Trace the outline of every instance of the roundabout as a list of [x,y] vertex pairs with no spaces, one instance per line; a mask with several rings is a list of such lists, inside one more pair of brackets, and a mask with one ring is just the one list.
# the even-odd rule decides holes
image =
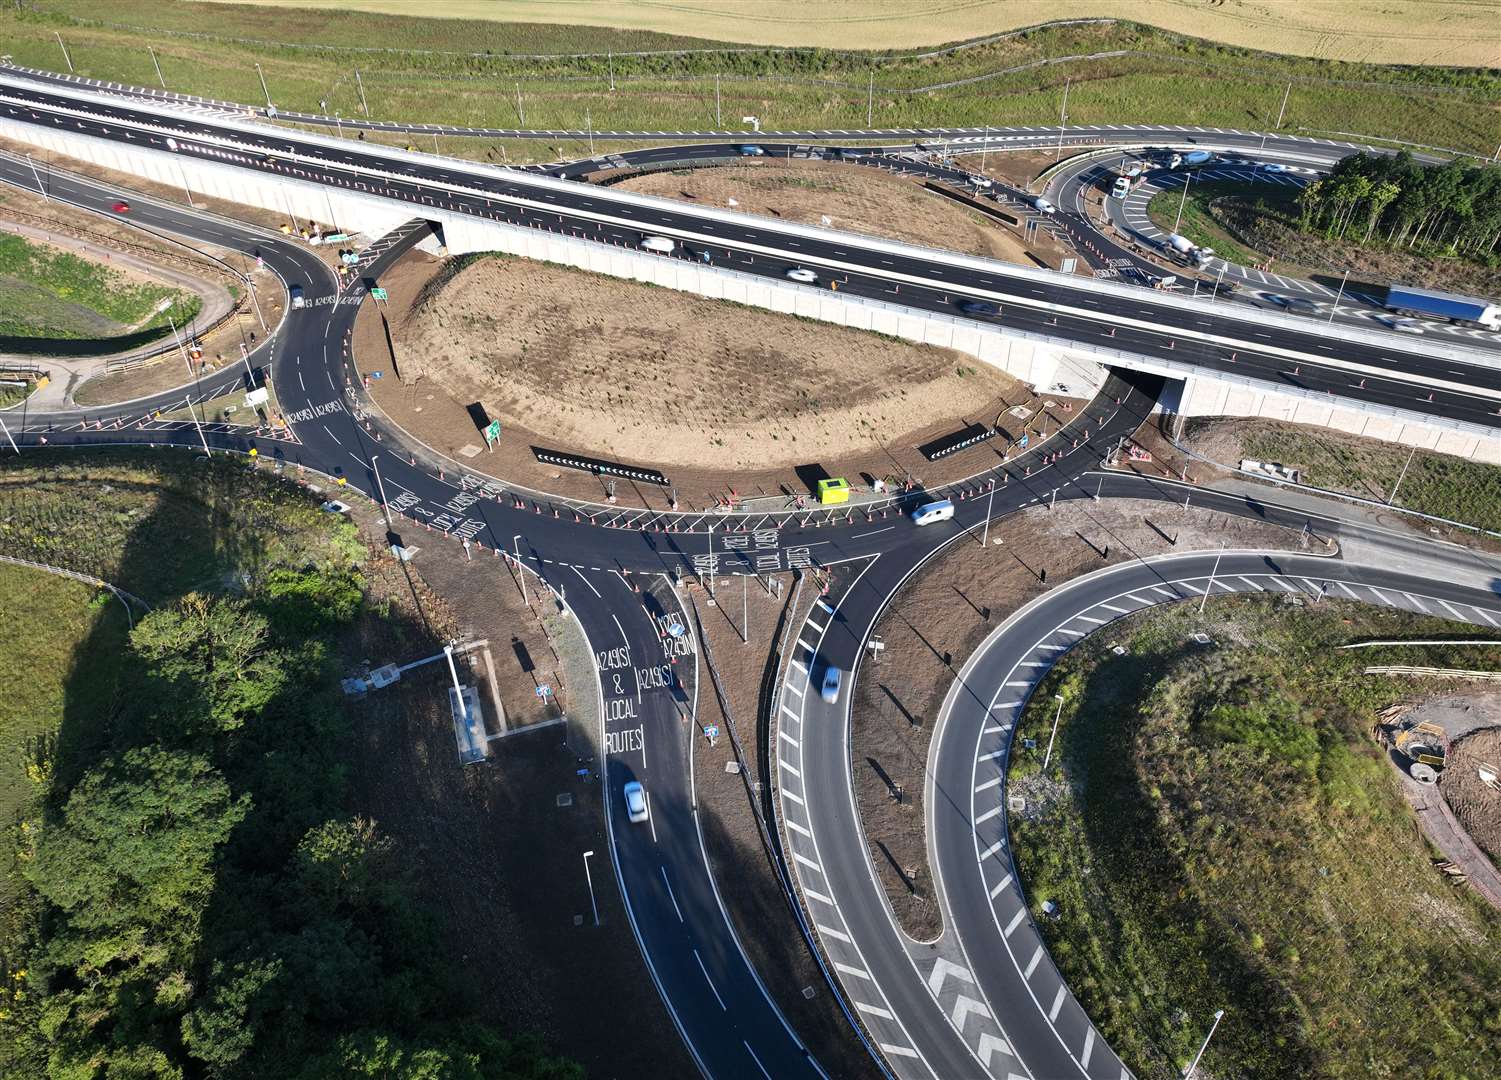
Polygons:
[[[12,415],[18,447],[171,446],[242,454],[327,496],[352,488],[384,516],[393,548],[448,541],[536,577],[582,628],[599,663],[599,703],[608,755],[602,788],[610,824],[612,862],[653,980],[701,1071],[710,1076],[827,1076],[779,1009],[729,921],[704,849],[689,761],[698,693],[698,653],[679,588],[686,577],[710,588],[719,575],[835,575],[797,630],[771,703],[778,857],[798,886],[794,902],[827,976],[882,1072],[904,1077],[1120,1077],[1128,1073],[1063,983],[1032,920],[1008,850],[1004,770],[1017,717],[1051,664],[1094,628],[1150,606],[1240,591],[1349,598],[1501,629],[1494,562],[1477,553],[1373,527],[1332,507],[1321,512],[1277,495],[1255,499],[1106,467],[1161,405],[1165,373],[1113,365],[1063,429],[955,483],[836,509],[779,508],[725,514],[671,507],[635,509],[555,496],[492,477],[418,444],[371,406],[351,344],[356,315],[394,263],[443,227],[422,213],[365,246],[347,283],[290,238],[142,196],[131,197],[132,219],[258,257],[305,299],[249,358],[250,380],[275,383],[287,425],[270,433],[156,417],[183,397],[181,389],[102,409]],[[897,927],[868,858],[850,776],[850,690],[827,692],[830,669],[858,680],[872,627],[899,588],[945,546],[987,536],[992,519],[1065,501],[1120,497],[1185,502],[1288,528],[1292,536],[1351,539],[1388,557],[1386,564],[1293,552],[1190,553],[1127,563],[1055,587],[1008,618],[961,669],[938,722],[926,800],[929,844],[946,927],[937,943],[913,943]],[[1007,326],[1041,336],[1061,329],[1215,370],[1259,368],[1316,395],[1350,391],[1354,371],[1368,402],[1465,423],[1494,437],[1497,380],[1485,364],[1429,371],[1414,393],[1411,356],[1357,335],[1335,346],[1316,330],[1267,322],[1279,336],[1251,329],[1242,313],[1168,305],[930,253],[920,257],[871,243],[858,259],[830,236],[757,229],[713,249],[769,278],[808,262],[843,275],[853,294],[883,295],[894,282],[913,309],[950,315],[960,291],[1001,301]],[[439,181],[448,174],[429,161],[397,174],[310,142],[244,167],[275,178],[348,189],[359,169],[380,169],[380,195],[405,214],[417,206],[634,250],[647,227],[704,238],[705,221],[664,203],[659,221],[627,224],[628,201],[601,209],[597,188],[520,190],[507,178],[481,189]],[[54,173],[48,194],[103,213],[119,196],[110,184]],[[132,110],[110,105],[90,120],[89,138],[115,140],[113,125],[145,123]],[[626,785],[641,783],[651,796],[646,826],[621,819]],[[954,502],[953,519],[919,526],[909,512],[939,497]],[[244,372],[214,374],[192,393],[203,399],[244,384]],[[223,139],[211,122],[173,120],[184,139]],[[17,186],[35,186],[24,163],[1,157],[0,176]],[[948,167],[902,158],[881,166],[962,178]],[[63,107],[34,91],[22,96],[43,116]],[[1305,375],[1299,357],[1329,354]],[[1249,144],[1254,135],[1220,132],[1227,143]]]

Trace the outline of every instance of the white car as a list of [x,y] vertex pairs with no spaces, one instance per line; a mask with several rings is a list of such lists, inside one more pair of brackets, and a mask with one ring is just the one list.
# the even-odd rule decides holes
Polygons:
[[674,241],[668,238],[659,236],[645,236],[640,243],[641,249],[663,254],[671,254],[675,249],[676,245]]
[[624,785],[623,795],[629,821],[633,823],[640,823],[646,821],[650,815],[643,785],[637,781],[629,781]]
[[1054,214],[1056,207],[1043,197],[1039,196],[1032,199],[1032,205],[1035,210],[1041,213],[1048,214]]
[[1424,328],[1421,323],[1414,319],[1391,315],[1377,316],[1378,320],[1392,330],[1403,333],[1414,334],[1424,334]]
[[819,279],[816,273],[808,269],[799,267],[790,269],[786,273],[786,277],[791,280],[804,283],[817,283]]
[[821,687],[821,696],[826,703],[836,704],[838,700],[842,682],[842,671],[838,667],[829,666],[825,671]]
[[1262,171],[1270,173],[1285,173],[1289,171],[1289,167],[1283,164],[1277,163],[1262,163],[1260,167]]
[[981,189],[987,189],[993,187],[993,182],[989,179],[985,177],[977,175],[969,175],[968,182],[972,185]]

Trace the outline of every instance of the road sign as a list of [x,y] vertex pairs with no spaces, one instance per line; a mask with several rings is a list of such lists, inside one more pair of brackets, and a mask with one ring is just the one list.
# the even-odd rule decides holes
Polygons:
[[501,426],[500,421],[496,420],[490,422],[483,430],[487,445],[492,444],[500,439],[501,431]]
[[388,299],[388,294],[386,289],[382,287],[372,287],[369,292],[373,299],[384,301]]
[[552,694],[552,687],[547,684],[543,684],[536,687],[535,693],[540,699],[545,699]]
[[704,733],[706,737],[712,740],[717,738],[719,736],[720,732],[718,725],[707,725],[704,729]]

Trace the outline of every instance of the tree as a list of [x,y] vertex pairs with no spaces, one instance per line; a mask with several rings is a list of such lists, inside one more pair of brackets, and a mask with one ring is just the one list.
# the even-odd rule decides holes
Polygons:
[[280,658],[267,650],[268,623],[240,600],[211,598],[193,592],[174,608],[157,610],[142,619],[131,634],[131,646],[145,666],[144,689],[160,719],[167,721],[169,735],[233,731],[268,703],[284,687],[286,678]]

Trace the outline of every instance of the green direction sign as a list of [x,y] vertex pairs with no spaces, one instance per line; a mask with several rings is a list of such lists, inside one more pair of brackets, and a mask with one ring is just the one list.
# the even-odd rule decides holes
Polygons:
[[370,294],[374,299],[384,301],[388,299],[387,289],[381,287],[371,287]]
[[501,423],[497,420],[487,425],[483,430],[487,445],[492,444],[500,439],[501,431]]

